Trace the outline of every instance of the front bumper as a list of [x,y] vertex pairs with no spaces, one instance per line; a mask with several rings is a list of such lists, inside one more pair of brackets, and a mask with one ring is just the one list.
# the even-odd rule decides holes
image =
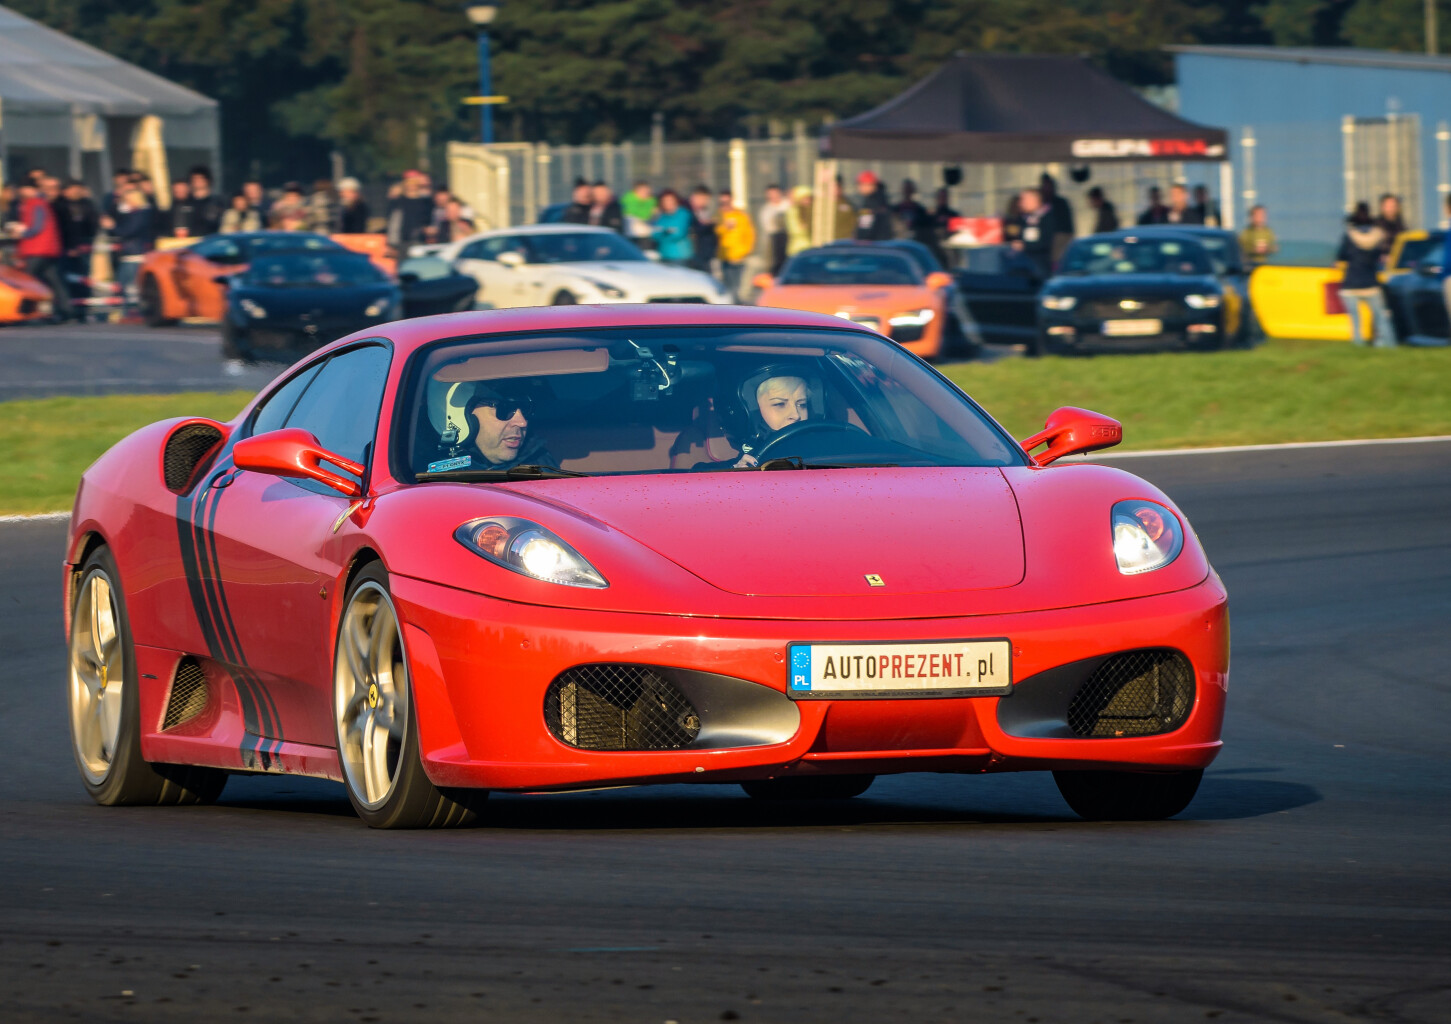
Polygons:
[[[1040,311],[1039,326],[1044,338],[1066,349],[1129,352],[1163,348],[1216,343],[1223,335],[1223,314],[1221,309],[1174,311],[1156,318],[1161,325],[1161,329],[1151,334],[1112,335],[1105,332],[1105,319],[1070,312]],[[1134,317],[1125,316],[1117,319],[1130,320]]]
[[[540,790],[654,782],[722,782],[811,773],[980,772],[1078,767],[1180,770],[1206,767],[1219,752],[1229,660],[1226,592],[1214,575],[1196,587],[1166,595],[1055,611],[925,620],[812,623],[576,611],[511,603],[395,575],[390,584],[401,615],[412,670],[423,766],[437,786]],[[1013,643],[1014,679],[1019,688],[1044,672],[1098,656],[1145,647],[1180,651],[1193,667],[1194,703],[1183,725],[1162,735],[1086,738],[1004,729],[998,705],[1019,696],[794,701],[799,723],[788,740],[764,745],[627,752],[577,749],[554,738],[545,722],[545,693],[558,675],[581,664],[624,663],[673,667],[745,680],[785,696],[787,643],[1006,637]]]

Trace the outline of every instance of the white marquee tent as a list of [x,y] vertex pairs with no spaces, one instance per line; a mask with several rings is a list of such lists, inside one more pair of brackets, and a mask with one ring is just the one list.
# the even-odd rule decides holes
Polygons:
[[40,24],[4,7],[0,7],[0,180],[13,180],[35,167],[83,179],[99,194],[108,184],[112,169],[125,166],[146,169],[164,192],[169,169],[181,174],[194,163],[219,168],[218,102]]

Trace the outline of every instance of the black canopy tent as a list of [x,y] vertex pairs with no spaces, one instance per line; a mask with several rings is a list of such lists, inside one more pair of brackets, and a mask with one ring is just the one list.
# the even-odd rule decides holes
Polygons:
[[929,76],[878,108],[833,125],[822,146],[827,158],[935,162],[1008,164],[1105,161],[1221,161],[1226,159],[1226,131],[1189,122],[1150,103],[1080,57],[1044,55],[958,54]]

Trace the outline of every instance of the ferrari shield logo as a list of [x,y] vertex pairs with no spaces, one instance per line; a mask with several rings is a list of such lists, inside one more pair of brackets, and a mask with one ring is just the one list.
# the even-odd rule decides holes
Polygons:
[[865,579],[868,585],[872,587],[881,587],[885,586],[883,578],[877,574],[865,574]]

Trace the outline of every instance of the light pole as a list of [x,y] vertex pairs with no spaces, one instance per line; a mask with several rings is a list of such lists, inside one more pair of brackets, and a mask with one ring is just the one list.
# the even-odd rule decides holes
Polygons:
[[465,10],[467,17],[478,29],[478,40],[481,110],[481,141],[487,145],[494,141],[491,97],[492,97],[489,36],[487,27],[495,18],[500,4],[496,3],[467,4]]

